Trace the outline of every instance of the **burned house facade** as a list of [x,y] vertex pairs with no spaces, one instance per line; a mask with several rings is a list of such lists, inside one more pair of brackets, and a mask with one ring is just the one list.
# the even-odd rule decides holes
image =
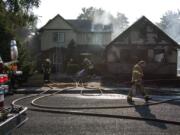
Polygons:
[[145,60],[146,62],[145,73],[147,78],[157,78],[168,77],[166,78],[172,77],[176,77],[177,71],[177,50],[179,47],[179,45],[165,33],[145,17],[143,16],[116,38],[106,47],[105,52],[106,60],[107,64],[107,68],[110,73],[113,74],[121,76],[128,75],[130,76],[133,65],[139,60]]
[[57,72],[62,71],[63,67],[64,61],[71,57],[74,57],[81,54],[82,53],[90,53],[94,55],[98,55],[103,52],[103,50],[108,43],[110,43],[111,39],[111,26],[105,26],[97,24],[95,26],[91,21],[85,20],[66,20],[61,16],[58,14],[52,19],[48,21],[46,25],[44,25],[39,31],[40,35],[40,50],[41,54],[39,58],[39,62],[46,58],[49,58],[52,62],[53,66],[56,70]]

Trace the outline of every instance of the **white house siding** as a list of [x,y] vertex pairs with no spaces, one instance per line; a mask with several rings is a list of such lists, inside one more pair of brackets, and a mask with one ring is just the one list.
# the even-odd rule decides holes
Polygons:
[[[54,47],[67,47],[71,40],[73,39],[77,45],[100,45],[104,46],[108,44],[111,40],[111,32],[84,32],[78,31],[70,24],[59,15],[57,15],[54,19],[50,20],[43,28],[41,32],[41,51],[47,50]],[[60,32],[65,33],[65,42],[54,42],[53,39],[53,32]]]
[[[74,39],[76,42],[76,34],[73,29],[72,26],[67,23],[62,17],[58,16],[55,17],[55,18],[44,26],[42,31],[41,34],[41,51],[44,51],[54,47],[67,47],[71,40]],[[60,32],[64,33],[64,42],[57,42],[53,41],[53,33],[56,32]]]
[[45,29],[71,29],[72,31],[72,28],[62,17],[58,16],[57,17],[56,16],[54,20],[49,22],[44,28]]
[[105,33],[101,32],[103,33],[98,32],[100,33],[90,32],[80,32],[78,33],[77,34],[77,44],[84,45],[107,45],[111,40],[111,33]]
[[[41,49],[42,51],[55,47],[67,47],[70,42],[72,39],[76,40],[76,36],[73,30],[47,30],[49,31],[44,31],[41,36]],[[60,32],[64,33],[64,42],[57,42],[53,41],[53,33],[56,32]]]
[[[96,54],[98,54],[98,58],[100,58],[102,49],[101,45],[103,46],[108,44],[111,40],[111,32],[90,32],[89,29],[80,29],[83,27],[76,27],[77,22],[73,24],[71,20],[71,22],[67,20],[66,20],[59,15],[57,15],[57,16],[50,20],[45,26],[40,29],[40,41],[41,59],[48,57],[52,60],[53,67],[58,71],[62,70],[63,59],[64,61],[66,56],[66,51],[64,51],[67,46],[68,48],[69,43],[73,40],[74,40],[75,44],[80,46],[76,47],[78,48],[77,53],[81,53],[80,52],[85,50],[86,51],[92,52]],[[58,37],[62,37],[63,33],[64,33],[64,41],[63,39]],[[55,32],[58,32],[57,36],[56,36]],[[82,47],[81,48],[82,45],[86,45]],[[99,51],[101,53],[96,53]],[[87,44],[87,48],[86,50],[86,46]],[[63,47],[65,47],[64,48],[60,48]]]

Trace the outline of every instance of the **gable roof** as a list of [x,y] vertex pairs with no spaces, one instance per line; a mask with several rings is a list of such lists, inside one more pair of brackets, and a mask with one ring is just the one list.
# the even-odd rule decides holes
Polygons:
[[112,32],[112,26],[111,24],[107,25],[97,24],[93,24],[93,22],[89,20],[67,20],[71,25],[79,31],[84,32]]
[[67,20],[73,27],[80,31],[91,31],[92,21],[86,20]]
[[178,48],[180,47],[177,42],[170,37],[163,31],[149,20],[144,16],[143,16],[139,19],[128,28],[122,33],[112,41],[106,46],[108,47],[112,45],[114,45],[112,44],[116,42],[121,39],[122,39],[127,36],[130,32],[132,30],[137,27],[141,27],[141,28],[143,27],[142,24],[147,24],[151,26],[152,28],[153,26],[153,29],[163,36],[165,38],[169,40],[174,46]]
[[75,30],[77,29],[75,28],[73,28],[75,27],[71,25],[68,21],[64,19],[61,15],[57,14],[54,18],[50,19],[46,24],[39,29],[39,31],[41,31],[45,29],[46,27],[47,26],[53,21],[57,18],[58,18],[58,17],[64,21]]
[[[85,20],[71,19],[67,19],[67,20],[63,18],[63,17],[58,14],[54,17],[55,18],[50,19],[44,26],[39,29],[39,31],[41,31],[47,28],[45,27],[47,26],[53,21],[57,18],[58,18],[58,17],[64,21],[70,26],[71,26],[73,30],[83,32],[111,32],[111,27],[113,26],[109,25],[105,26],[107,27],[103,27],[100,29],[96,29],[92,30],[93,22],[89,20]],[[93,25],[95,26],[99,25],[97,24],[98,25]]]

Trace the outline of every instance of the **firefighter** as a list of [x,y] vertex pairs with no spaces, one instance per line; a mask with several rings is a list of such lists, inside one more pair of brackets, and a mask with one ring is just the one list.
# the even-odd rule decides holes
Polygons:
[[90,62],[92,61],[87,58],[84,58],[83,63],[84,69],[87,71],[88,75],[93,75],[94,71],[94,66],[92,62]]
[[46,59],[43,65],[44,81],[46,83],[50,81],[50,79],[51,67],[51,63],[50,59]]
[[136,96],[134,95],[133,94],[133,90],[139,90],[144,97],[145,101],[148,102],[148,100],[152,99],[148,96],[148,95],[145,89],[144,88],[144,87],[142,83],[142,79],[144,75],[143,72],[143,68],[144,68],[146,63],[144,63],[146,62],[142,60],[140,61],[136,64],[133,66],[132,73],[132,77],[131,84],[132,82],[132,87],[129,91],[127,99],[128,102],[134,102],[132,99],[133,96]]

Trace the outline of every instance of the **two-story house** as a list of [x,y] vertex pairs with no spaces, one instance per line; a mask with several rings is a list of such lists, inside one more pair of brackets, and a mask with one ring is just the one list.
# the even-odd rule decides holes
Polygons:
[[99,51],[103,52],[104,48],[111,40],[111,25],[107,25],[95,24],[88,20],[66,20],[61,16],[59,14],[54,17],[54,18],[50,20],[39,30],[40,36],[40,50],[41,54],[39,58],[38,57],[39,61],[41,61],[47,58],[51,60],[54,67],[54,68],[57,72],[62,71],[63,67],[63,63],[66,58],[67,54],[68,47],[73,44],[75,48],[74,50],[76,55],[80,55],[82,53],[90,53],[99,55]]

